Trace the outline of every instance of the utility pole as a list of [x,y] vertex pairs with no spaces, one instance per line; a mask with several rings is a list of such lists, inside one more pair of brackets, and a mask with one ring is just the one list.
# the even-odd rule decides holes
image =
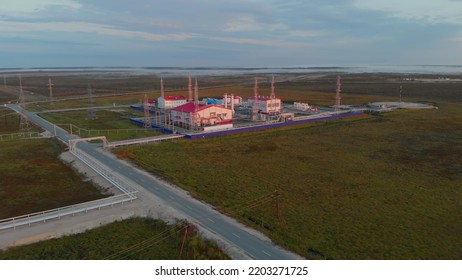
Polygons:
[[180,250],[178,259],[181,259],[184,246],[188,233],[188,231],[189,225],[186,225],[183,238],[182,243]]

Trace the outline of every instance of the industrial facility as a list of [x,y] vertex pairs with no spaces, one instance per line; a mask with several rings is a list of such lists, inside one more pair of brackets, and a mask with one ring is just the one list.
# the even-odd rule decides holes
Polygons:
[[164,92],[164,85],[162,77],[160,83],[160,96],[153,107],[145,95],[144,106],[132,106],[133,108],[144,111],[144,119],[131,119],[131,121],[146,128],[160,129],[168,133],[182,134],[189,138],[207,137],[283,126],[301,123],[318,121],[336,118],[342,118],[362,115],[365,111],[378,110],[383,110],[383,108],[359,107],[348,105],[341,105],[341,77],[337,76],[336,90],[333,106],[314,106],[304,102],[284,103],[282,99],[276,96],[275,78],[272,74],[270,81],[270,96],[263,96],[259,95],[259,78],[254,79],[253,93],[245,101],[242,97],[225,92],[222,99],[206,97],[199,101],[199,90],[197,78],[193,87],[191,75],[188,79],[188,98],[182,95],[174,96],[170,95],[166,96]]

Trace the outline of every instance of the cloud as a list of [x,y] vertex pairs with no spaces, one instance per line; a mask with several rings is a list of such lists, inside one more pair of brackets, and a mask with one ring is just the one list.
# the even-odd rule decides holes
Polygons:
[[11,17],[22,16],[26,16],[30,14],[37,13],[50,7],[51,6],[57,6],[70,9],[78,9],[83,6],[78,2],[73,0],[15,0],[13,1],[1,1],[4,3],[1,3],[0,15],[5,16]]
[[462,1],[450,0],[376,0],[372,1],[368,0],[355,0],[354,2],[355,6],[361,9],[376,11],[382,11],[388,14],[392,17],[401,18],[408,20],[424,22],[434,24],[444,23],[445,24],[462,24]]
[[283,48],[295,48],[310,47],[311,45],[307,43],[301,42],[297,42],[284,40],[274,39],[249,38],[237,37],[213,37],[209,39],[211,40],[237,44],[261,45],[263,46]]
[[224,29],[225,32],[242,32],[263,31],[287,30],[287,25],[279,23],[267,23],[257,22],[255,16],[250,14],[241,14],[231,19],[226,25]]
[[313,37],[322,36],[326,35],[326,33],[322,31],[308,30],[290,30],[289,32],[288,30],[288,35],[295,37]]
[[199,36],[196,34],[188,33],[166,34],[157,34],[148,32],[127,30],[119,29],[106,25],[83,22],[45,22],[47,23],[36,22],[32,23],[28,22],[0,21],[0,32],[7,33],[22,33],[45,32],[81,33],[93,33],[103,35],[130,38],[140,38],[149,41],[180,41],[189,39]]

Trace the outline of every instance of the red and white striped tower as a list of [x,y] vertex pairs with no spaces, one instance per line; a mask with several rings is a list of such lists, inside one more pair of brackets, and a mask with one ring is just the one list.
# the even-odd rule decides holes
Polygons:
[[189,76],[188,91],[188,102],[189,102],[193,101],[192,94],[192,79],[190,74]]
[[143,127],[146,128],[150,128],[151,126],[150,114],[150,110],[148,101],[147,94],[145,94],[144,97],[144,107],[143,105],[144,113],[144,123]]
[[275,85],[274,87],[275,81],[274,74],[272,75],[271,84],[271,94],[270,98],[273,99],[277,98],[276,97],[275,90]]
[[341,87],[341,77],[339,76],[337,76],[337,86],[336,90],[335,105],[335,110],[339,110],[340,106],[341,96],[340,97]]

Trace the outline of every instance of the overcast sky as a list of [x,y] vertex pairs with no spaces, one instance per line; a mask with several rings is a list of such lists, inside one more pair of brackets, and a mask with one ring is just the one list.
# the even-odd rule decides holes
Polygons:
[[0,68],[17,67],[148,66],[172,66],[199,67],[203,66],[240,67],[330,65],[382,65],[462,64],[462,0],[128,0],[0,0]]

